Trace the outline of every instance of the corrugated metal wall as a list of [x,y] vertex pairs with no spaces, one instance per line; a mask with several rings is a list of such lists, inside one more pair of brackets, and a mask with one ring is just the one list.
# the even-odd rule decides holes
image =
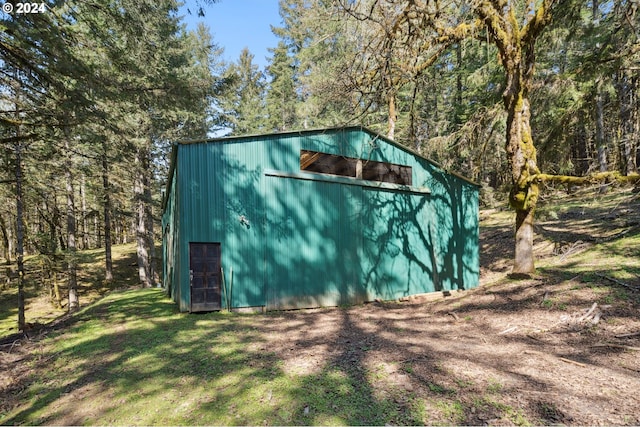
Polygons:
[[[232,286],[232,307],[292,308],[344,304],[380,298],[389,299],[424,292],[477,286],[479,269],[478,244],[478,190],[475,185],[442,171],[434,164],[372,133],[355,128],[304,133],[227,139],[205,143],[179,145],[174,178],[163,220],[176,224],[174,261],[164,258],[167,265],[173,264],[174,276],[168,279],[175,289],[173,293],[182,310],[189,309],[189,285],[188,242],[220,242],[227,289]],[[431,194],[397,190],[383,190],[326,179],[316,180],[300,179],[299,157],[301,149],[412,166],[413,187],[429,187]],[[293,176],[269,174],[265,171],[279,171]],[[171,197],[175,198],[175,213],[170,209]]]

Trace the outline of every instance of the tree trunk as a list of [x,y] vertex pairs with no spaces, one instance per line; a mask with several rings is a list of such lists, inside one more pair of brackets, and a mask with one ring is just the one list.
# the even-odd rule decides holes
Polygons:
[[16,229],[17,247],[16,249],[18,281],[18,331],[24,331],[26,323],[25,318],[24,274],[24,228],[23,217],[24,213],[23,196],[23,191],[22,187],[23,181],[22,158],[22,147],[21,142],[17,142],[15,147],[16,157],[16,166],[15,170],[16,182]]
[[636,74],[632,78],[630,90],[631,115],[630,126],[630,133],[625,147],[626,151],[626,174],[630,175],[638,172],[638,147],[640,143],[640,115],[639,111],[640,107],[638,100],[638,91],[640,84],[640,79]]
[[[461,120],[459,116],[459,109],[463,104],[463,85],[462,72],[458,71],[456,74],[456,92],[455,97],[456,105],[458,106],[456,114],[456,124],[460,124]],[[455,48],[456,52],[456,56],[457,66],[458,70],[463,70],[464,65],[463,63],[462,46],[462,42],[459,42]]]
[[620,126],[619,131],[621,139],[621,147],[625,173],[629,175],[637,172],[637,154],[638,142],[640,138],[640,121],[638,115],[637,94],[638,78],[631,75],[628,70],[620,70],[617,74],[616,79],[617,93],[620,112]]
[[53,288],[55,300],[55,304],[57,308],[62,308],[62,299],[60,291],[57,272],[53,270]]
[[[605,138],[604,119],[604,102],[602,92],[602,82],[599,78],[596,85],[596,133],[595,138],[598,160],[598,170],[601,172],[606,172],[608,168],[607,157],[607,150]],[[602,185],[600,188],[600,193],[604,193],[607,189],[606,185]]]
[[500,61],[504,69],[506,80],[503,100],[507,114],[506,149],[509,160],[511,180],[510,205],[516,212],[514,260],[513,274],[529,274],[534,272],[533,241],[534,232],[533,228],[535,209],[539,194],[539,184],[531,177],[540,173],[537,164],[536,151],[533,141],[530,123],[530,114],[529,93],[532,84],[535,62],[535,43],[545,26],[550,22],[553,0],[543,0],[533,13],[528,13],[521,24],[516,17],[515,5],[510,3],[480,2],[476,8],[476,12],[485,24],[489,36],[498,49]]
[[105,255],[105,279],[108,283],[113,280],[112,243],[111,242],[111,207],[110,186],[108,172],[107,148],[106,141],[103,141],[102,146],[103,150],[102,155],[102,172],[103,194],[104,229]]
[[8,235],[8,252],[10,257],[15,255],[14,241],[14,237],[13,236],[14,230],[12,226],[13,224],[10,223],[7,228],[6,230]]
[[539,193],[539,186],[529,181],[529,177],[539,172],[537,166],[536,151],[531,136],[529,102],[520,90],[516,90],[515,96],[508,95],[504,97],[508,112],[507,123],[507,152],[511,159],[511,167],[512,189],[510,195],[510,203],[516,212],[515,237],[515,246],[513,274],[529,274],[535,271],[533,252],[533,230],[535,209]]
[[417,129],[419,120],[416,110],[417,99],[418,95],[419,79],[415,79],[411,98],[410,107],[410,116],[409,131],[408,140],[414,144],[414,149],[418,152],[420,152],[420,142],[418,137],[418,133]]
[[94,227],[97,245],[99,247],[101,247],[102,237],[102,229],[99,225],[99,221],[98,216],[97,214],[94,218]]
[[588,155],[588,147],[589,143],[585,126],[586,121],[582,112],[579,112],[578,120],[577,122],[573,140],[573,152],[574,174],[581,176],[587,173],[589,169]]
[[534,232],[533,228],[534,222],[534,209],[524,209],[516,210],[515,252],[513,274],[529,274],[535,271],[533,251],[533,242]]
[[56,252],[58,246],[57,241],[57,231],[59,224],[59,213],[57,201],[57,196],[58,195],[54,194],[52,211],[52,218],[49,224],[49,233],[51,244],[51,252],[52,254]]
[[148,150],[146,146],[137,149],[135,159],[136,167],[134,183],[134,197],[136,205],[136,231],[137,253],[139,277],[140,283],[145,287],[153,287],[152,257],[152,248],[149,247],[149,224],[150,200],[147,200],[148,191],[147,188],[147,170],[149,166],[148,157]]
[[87,219],[86,189],[86,179],[84,173],[81,180],[80,191],[81,200],[82,218],[82,246],[84,250],[89,249],[89,239]]
[[161,283],[156,283],[156,260],[154,236],[154,227],[152,209],[152,199],[151,188],[152,176],[151,165],[149,161],[147,161],[147,167],[145,170],[145,188],[144,192],[145,198],[145,218],[147,234],[146,235],[146,240],[149,256],[149,270],[150,284],[151,286],[155,285],[161,287]]
[[65,176],[66,180],[67,206],[67,254],[68,280],[68,296],[69,300],[68,311],[71,312],[78,310],[79,306],[77,283],[76,236],[76,222],[74,200],[74,192],[73,183],[72,166],[69,141],[70,139],[68,128],[65,127],[64,131],[65,135],[65,149],[67,153]]
[[11,265],[10,237],[4,218],[0,215],[0,230],[2,234],[1,236],[3,245],[3,251],[6,265]]

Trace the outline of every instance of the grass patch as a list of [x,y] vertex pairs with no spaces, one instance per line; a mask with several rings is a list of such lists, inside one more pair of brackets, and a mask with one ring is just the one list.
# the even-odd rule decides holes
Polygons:
[[473,403],[474,410],[477,412],[490,412],[495,414],[496,419],[500,419],[505,421],[509,424],[521,426],[528,426],[533,425],[525,415],[522,410],[516,409],[509,405],[500,402],[490,397],[484,397],[480,398],[476,398]]
[[[104,281],[105,257],[103,248],[81,251],[77,251],[78,267],[78,289],[81,306],[87,306],[115,289],[129,288],[138,284],[136,265],[136,252],[134,243],[129,244],[112,246],[113,274],[113,280],[109,282]],[[25,297],[25,315],[27,323],[38,324],[46,324],[67,312],[67,303],[68,289],[66,280],[64,258],[60,253],[54,266],[61,295],[62,308],[57,308],[55,302],[50,298],[52,279],[45,274],[43,267],[46,261],[44,257],[40,255],[25,257],[25,268],[26,272],[24,285]],[[17,283],[15,279],[7,285],[0,287],[0,339],[17,331]],[[5,268],[16,270],[17,266],[13,265]]]
[[260,350],[261,333],[257,326],[264,322],[266,315],[212,313],[193,315],[179,313],[175,305],[160,289],[143,289],[113,293],[79,313],[65,332],[44,341],[28,386],[19,396],[22,404],[8,412],[0,414],[0,424],[37,424],[200,425],[204,424],[227,425],[353,425],[422,424],[424,409],[412,394],[401,391],[386,397],[379,397],[359,369],[329,363],[321,370],[312,374],[286,373],[279,359],[267,350]]
[[460,401],[454,400],[456,401],[440,401],[436,402],[435,407],[440,413],[442,417],[446,420],[446,421],[440,425],[460,425],[464,423],[465,417],[465,410],[463,405]]
[[493,378],[489,378],[488,383],[486,389],[488,393],[498,393],[502,391],[503,387],[503,385],[497,380]]

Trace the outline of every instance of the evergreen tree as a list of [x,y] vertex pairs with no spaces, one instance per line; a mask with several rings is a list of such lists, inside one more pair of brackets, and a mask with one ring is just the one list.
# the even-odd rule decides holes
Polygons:
[[221,107],[224,112],[227,125],[233,135],[238,135],[258,133],[264,131],[266,120],[264,102],[266,86],[264,75],[253,61],[254,56],[246,47],[241,53],[237,63],[230,64],[224,74],[227,86],[222,93]]
[[[162,167],[170,139],[207,136],[216,119],[213,98],[221,83],[213,76],[219,51],[204,28],[187,34],[180,22],[175,1],[99,0],[95,2],[67,1],[50,1],[46,12],[21,16],[3,15],[0,25],[4,31],[0,34],[0,118],[2,143],[16,145],[4,151],[3,176],[15,190],[15,227],[4,224],[2,235],[7,237],[6,250],[17,240],[19,268],[22,273],[22,257],[25,251],[55,256],[58,250],[66,250],[69,306],[73,311],[79,304],[75,278],[75,251],[78,247],[101,246],[103,237],[106,255],[105,278],[112,278],[110,243],[126,241],[135,226],[129,218],[136,211],[140,247],[141,281],[148,286],[154,283],[153,232],[152,205],[159,201],[150,195],[160,193],[154,186],[157,167]],[[24,301],[20,298],[19,327],[24,328]],[[19,291],[24,274],[19,274]]]
[[266,71],[270,81],[266,96],[266,104],[267,114],[266,129],[269,131],[283,131],[290,130],[297,125],[296,109],[297,101],[295,67],[293,64],[293,60],[289,55],[288,49],[282,40],[277,47],[270,50],[273,55],[267,68]]

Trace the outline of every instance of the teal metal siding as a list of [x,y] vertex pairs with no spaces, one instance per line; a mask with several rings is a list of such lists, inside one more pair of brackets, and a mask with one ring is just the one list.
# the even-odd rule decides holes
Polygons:
[[364,204],[363,229],[364,240],[362,261],[363,265],[364,282],[372,285],[376,298],[389,299],[420,293],[436,291],[433,280],[432,253],[432,243],[428,234],[422,231],[422,224],[429,224],[429,209],[431,196],[420,196],[382,191],[365,191],[363,199]]
[[[361,128],[349,128],[225,139],[193,144],[178,144],[162,223],[173,223],[174,259],[167,259],[169,251],[163,249],[166,271],[174,270],[165,280],[182,311],[189,308],[188,242],[220,242],[222,250],[222,264],[233,307],[265,306],[269,308],[288,308],[344,304],[381,298],[391,299],[423,292],[475,287],[478,283],[479,267],[478,244],[478,189],[476,185],[442,170],[437,165],[386,139]],[[413,176],[411,188],[387,184],[387,188],[379,188],[351,179],[300,173],[300,149],[411,166]]]
[[262,161],[263,152],[260,141],[242,143],[226,143],[218,145],[222,151],[220,168],[223,172],[223,187],[225,196],[224,209],[225,224],[221,235],[217,237],[222,244],[222,263],[225,275],[225,282],[231,293],[231,306],[238,307],[263,306],[265,302],[263,292],[264,270],[263,238],[264,234],[263,222],[264,212],[264,191],[262,183]]
[[357,221],[360,209],[361,188],[333,183],[274,177],[268,177],[267,186],[270,190],[267,208],[266,260],[267,272],[266,278],[267,308],[272,309],[303,307],[328,306],[367,300],[366,289],[360,280],[358,250],[360,244]]

